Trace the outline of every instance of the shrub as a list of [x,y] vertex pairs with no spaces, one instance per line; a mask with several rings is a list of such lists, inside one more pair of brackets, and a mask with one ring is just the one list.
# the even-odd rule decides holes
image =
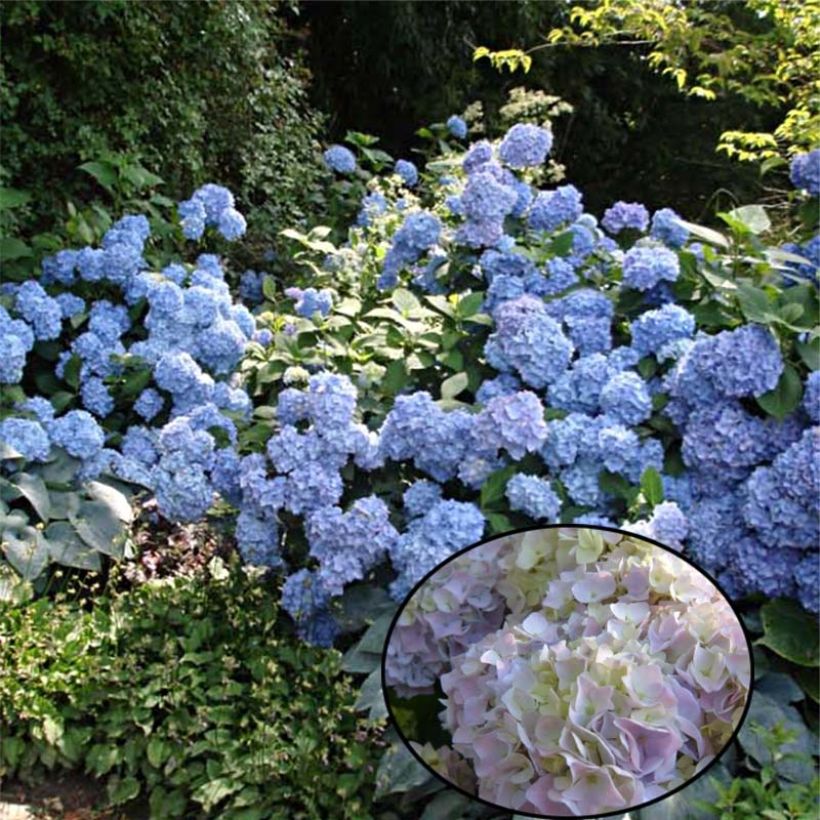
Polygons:
[[278,626],[276,594],[258,575],[213,559],[207,575],[153,581],[126,592],[98,597],[89,610],[75,602],[42,600],[0,611],[0,668],[15,671],[0,678],[0,773],[33,779],[56,767],[78,768],[105,780],[113,805],[147,796],[152,817],[190,816],[192,811],[228,818],[311,817],[369,817],[375,772],[373,756],[378,746],[372,733],[353,715],[355,696],[350,679],[341,673],[339,653],[295,643]]
[[96,2],[70,3],[25,2],[3,7],[1,19],[4,37],[0,94],[5,115],[1,184],[31,192],[34,196],[19,223],[20,234],[50,227],[67,200],[90,201],[109,188],[117,172],[111,154],[138,160],[165,181],[170,195],[177,197],[212,178],[231,183],[260,233],[270,235],[307,211],[323,174],[316,140],[322,118],[307,103],[307,73],[293,44],[283,5],[247,2],[150,4]]

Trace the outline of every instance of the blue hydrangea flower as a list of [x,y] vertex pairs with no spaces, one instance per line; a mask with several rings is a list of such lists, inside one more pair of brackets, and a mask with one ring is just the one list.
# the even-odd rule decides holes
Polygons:
[[485,405],[492,399],[499,396],[506,396],[518,392],[522,387],[521,383],[517,377],[510,373],[502,373],[493,379],[487,380],[480,385],[475,394],[477,403]]
[[472,433],[474,448],[477,452],[495,455],[498,450],[505,449],[513,459],[520,460],[528,452],[534,452],[540,449],[547,436],[547,428],[544,419],[544,408],[536,395],[529,391],[522,391],[513,394],[498,396],[489,400],[481,412],[474,417]]
[[354,155],[350,150],[343,146],[339,145],[333,145],[326,150],[323,155],[324,161],[328,168],[340,174],[352,174],[356,169],[356,160]]
[[538,477],[524,474],[516,474],[507,483],[505,494],[512,510],[520,511],[535,520],[546,521],[556,521],[561,507],[561,501],[558,495],[553,490],[549,481]]
[[795,188],[806,191],[813,196],[820,196],[820,149],[816,149],[810,152],[797,155],[792,159],[790,167],[790,179]]
[[423,515],[436,503],[442,498],[442,491],[440,485],[425,479],[414,481],[404,492],[402,498],[405,513],[410,517],[418,517]]
[[425,515],[411,521],[407,531],[398,537],[390,548],[389,552],[392,564],[400,576],[391,587],[391,593],[395,599],[401,600],[415,583],[444,560],[460,549],[468,547],[481,539],[485,525],[485,521],[479,509],[474,504],[443,499],[429,509]]
[[134,411],[146,421],[151,421],[163,409],[164,401],[161,395],[154,388],[145,388],[137,399],[134,405]]
[[552,146],[552,135],[550,131],[535,125],[524,123],[518,123],[510,128],[503,139],[499,147],[499,158],[507,165],[513,168],[522,168],[539,166],[543,164]]
[[249,269],[244,271],[240,278],[239,293],[241,299],[246,303],[252,305],[256,305],[262,302],[264,298],[263,289],[263,284],[264,274]]
[[327,289],[318,290],[311,287],[304,289],[294,287],[285,289],[284,294],[295,301],[294,309],[297,315],[307,318],[313,318],[316,313],[323,317],[327,316],[332,308],[333,300],[331,291]]
[[441,230],[441,224],[437,217],[425,211],[420,211],[408,215],[392,239],[392,243],[385,258],[381,275],[377,284],[380,290],[385,290],[396,285],[401,269],[418,260],[424,252],[438,243]]
[[670,248],[677,249],[683,247],[689,238],[689,230],[679,223],[681,217],[671,208],[662,208],[653,214],[650,234],[652,238],[665,244]]
[[478,169],[491,161],[493,156],[493,149],[491,144],[486,140],[482,140],[473,144],[467,152],[463,161],[462,166],[465,172],[469,175],[473,174]]
[[80,297],[68,292],[64,292],[55,297],[61,309],[63,318],[66,319],[82,314],[85,310],[86,306],[85,301]]
[[527,385],[540,389],[555,381],[568,366],[573,352],[573,346],[563,333],[558,323],[547,314],[547,309],[542,301],[526,295],[503,303],[495,311],[496,330],[488,339],[484,349],[487,360],[493,367],[503,372],[516,372]]
[[594,414],[598,411],[602,389],[617,371],[604,354],[596,353],[580,358],[550,386],[547,395],[547,402],[552,407],[580,413]]
[[48,435],[39,421],[13,417],[8,417],[0,421],[0,442],[10,447],[19,453],[28,461],[44,462],[48,460],[51,447]]
[[203,236],[206,225],[206,211],[204,205],[201,200],[193,198],[178,203],[178,212],[181,218],[182,231],[185,238],[192,240],[198,240]]
[[820,556],[816,553],[812,553],[803,557],[794,568],[794,576],[797,588],[797,596],[802,606],[808,611],[816,615],[820,610]]
[[605,211],[601,224],[610,234],[617,234],[624,230],[630,229],[645,232],[649,224],[649,214],[646,208],[640,203],[630,203],[619,201]]
[[652,411],[652,403],[646,384],[637,373],[625,371],[616,374],[609,380],[603,388],[600,395],[600,404],[603,412],[617,419],[627,426],[637,425],[648,419]]
[[471,174],[460,200],[460,208],[467,221],[457,231],[457,240],[463,244],[473,247],[489,247],[495,245],[504,235],[504,217],[513,211],[518,201],[519,194],[515,189],[498,181],[492,173],[480,170]]
[[451,115],[446,122],[446,126],[450,134],[458,139],[465,139],[468,132],[468,128],[464,119],[457,115]]
[[273,518],[265,519],[260,519],[245,511],[241,511],[237,518],[235,534],[238,548],[243,560],[248,564],[273,568],[279,568],[284,564],[279,549],[279,529],[277,521]]
[[583,212],[582,195],[573,185],[563,185],[552,191],[540,192],[536,197],[530,209],[528,217],[528,224],[533,229],[553,232],[563,225],[568,225],[578,219]]
[[28,280],[20,285],[17,291],[15,305],[17,310],[23,318],[31,325],[36,339],[46,341],[58,338],[62,328],[62,310],[59,302],[48,295],[39,283],[33,280]]
[[632,337],[632,347],[640,357],[656,354],[671,342],[691,338],[695,330],[695,321],[693,316],[681,306],[669,304],[654,310],[646,311],[630,323],[630,330]]
[[227,208],[220,213],[218,224],[218,231],[227,241],[234,241],[244,235],[246,231],[247,225],[245,218],[239,211],[234,208]]
[[363,198],[361,205],[361,209],[357,215],[356,224],[360,226],[369,226],[374,218],[385,213],[387,209],[387,201],[384,195],[378,191],[367,193]]
[[153,470],[154,485],[158,508],[162,515],[169,520],[181,522],[192,522],[203,518],[213,501],[214,490],[204,469],[198,464],[178,464],[173,471],[162,469],[161,465]]
[[56,282],[65,286],[74,284],[78,256],[78,252],[73,250],[63,250],[54,255],[44,258],[41,266],[42,274],[40,278],[41,284],[48,285]]
[[[543,296],[560,294],[569,288],[578,283],[578,277],[572,265],[568,261],[557,257],[549,260],[546,265],[546,274],[544,282],[537,294]],[[535,293],[535,288],[529,291]]]
[[415,186],[418,181],[418,170],[414,163],[401,159],[396,162],[394,170],[397,175],[401,178],[405,185],[411,187]]
[[640,246],[636,245],[625,253],[623,264],[623,285],[639,290],[646,291],[663,281],[675,282],[680,274],[680,266],[678,256],[670,249],[659,246]]
[[318,578],[316,572],[306,569],[302,569],[286,577],[282,587],[281,600],[282,607],[298,624],[307,621],[318,611],[327,607],[331,597]]
[[50,423],[48,431],[53,443],[63,448],[72,456],[82,459],[89,459],[96,455],[103,447],[105,439],[104,432],[92,415],[85,410],[73,410]]
[[114,401],[102,379],[98,377],[93,377],[86,380],[81,386],[80,393],[83,405],[85,408],[98,417],[103,418],[112,412],[114,408]]

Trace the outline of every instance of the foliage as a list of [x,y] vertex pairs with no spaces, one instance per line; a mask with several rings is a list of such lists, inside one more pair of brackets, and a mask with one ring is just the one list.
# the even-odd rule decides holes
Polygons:
[[499,133],[499,112],[511,87],[522,85],[562,98],[574,106],[573,114],[556,122],[554,160],[567,167],[567,176],[586,193],[588,207],[600,211],[617,199],[639,200],[656,209],[670,202],[688,219],[710,218],[715,195],[721,200],[757,201],[761,195],[757,169],[740,165],[712,152],[721,133],[742,123],[746,131],[767,131],[771,126],[771,112],[733,94],[712,102],[679,94],[675,85],[654,71],[635,49],[606,46],[599,49],[548,48],[531,55],[534,63],[527,74],[499,74],[487,60],[471,61],[475,46],[484,46],[493,51],[524,50],[542,33],[569,25],[570,4],[527,0],[515,3],[458,1],[434,4],[409,0],[401,3],[343,2],[304,5],[302,13],[311,30],[306,44],[314,77],[313,94],[325,110],[332,111],[331,130],[337,140],[351,129],[380,134],[386,151],[404,157],[420,146],[415,136],[416,123],[443,119],[480,100],[491,135]]
[[212,560],[208,578],[178,578],[151,582],[127,592],[98,598],[90,611],[73,602],[42,599],[29,605],[0,609],[0,666],[15,672],[0,679],[0,773],[32,779],[55,767],[79,768],[106,781],[111,804],[125,803],[140,795],[148,798],[152,817],[189,816],[193,811],[226,818],[311,817],[370,817],[375,772],[373,735],[353,714],[355,695],[349,678],[340,673],[339,654],[293,643],[278,627],[276,595],[258,575]]
[[532,61],[531,53],[541,48],[561,45],[590,48],[611,44],[640,49],[653,70],[674,80],[679,90],[689,96],[711,101],[720,96],[735,95],[755,105],[778,112],[779,122],[768,132],[753,132],[736,128],[723,131],[717,149],[742,161],[766,161],[763,167],[768,169],[799,152],[814,148],[820,140],[820,110],[817,103],[817,77],[820,64],[820,7],[816,0],[806,2],[774,0],[745,0],[741,2],[699,2],[679,4],[656,0],[648,3],[631,0],[601,0],[571,7],[568,24],[548,32],[545,45],[525,51],[492,52],[485,48],[476,50],[475,58],[487,57],[514,70],[520,65],[527,71]]
[[230,182],[246,211],[253,212],[259,238],[304,216],[317,194],[323,171],[318,161],[317,138],[322,118],[307,104],[307,75],[288,27],[286,5],[247,2],[147,4],[120,2],[55,3],[29,1],[5,5],[0,13],[4,41],[0,95],[5,116],[1,184],[29,192],[33,196],[19,216],[20,228],[26,234],[50,228],[66,200],[105,204],[119,212],[121,203],[107,198],[110,157],[123,157],[131,167],[141,164],[164,179],[170,196],[178,197],[210,178]]
[[81,483],[76,476],[78,462],[59,448],[55,448],[49,461],[43,464],[26,462],[19,453],[10,454],[6,445],[0,445],[8,470],[6,476],[0,476],[0,538],[5,559],[20,575],[24,581],[33,581],[39,578],[48,564],[53,562],[64,566],[90,570],[101,570],[103,555],[116,559],[126,555],[128,528],[133,519],[130,502],[131,488],[118,482],[89,481]]

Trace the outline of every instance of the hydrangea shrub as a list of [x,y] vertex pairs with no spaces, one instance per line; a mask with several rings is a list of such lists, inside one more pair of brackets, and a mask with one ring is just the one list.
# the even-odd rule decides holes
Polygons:
[[713,582],[681,558],[640,537],[610,530],[555,526],[497,538],[460,554],[427,577],[402,607],[387,642],[384,676],[390,690],[406,697],[440,685],[442,711],[438,717],[451,742],[435,749],[424,738],[408,737],[421,759],[447,780],[489,802],[513,810],[552,816],[585,816],[629,810],[679,788],[713,762],[734,735],[746,710],[751,676],[750,648],[738,617]]

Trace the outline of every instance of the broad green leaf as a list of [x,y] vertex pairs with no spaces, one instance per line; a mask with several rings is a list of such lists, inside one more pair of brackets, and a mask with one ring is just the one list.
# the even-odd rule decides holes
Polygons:
[[21,529],[11,529],[7,528],[0,533],[0,542],[7,561],[25,580],[34,580],[41,574],[48,564],[49,560],[49,553],[45,542],[40,532],[31,526],[26,526]]
[[38,475],[22,472],[14,475],[13,482],[19,489],[34,508],[42,521],[47,522],[50,516],[51,506],[49,492],[43,479]]
[[443,381],[441,384],[441,399],[453,399],[466,389],[470,380],[465,372],[457,373]]
[[370,721],[379,721],[388,716],[387,708],[381,686],[381,670],[380,666],[372,671],[361,686],[359,696],[354,706],[357,711],[367,712]]
[[392,295],[391,300],[396,309],[402,314],[408,316],[421,307],[420,303],[416,296],[408,290],[401,288],[397,288]]
[[0,211],[16,208],[26,204],[32,198],[29,192],[7,187],[0,187]]
[[50,524],[44,531],[44,536],[49,555],[52,561],[65,566],[98,571],[101,567],[100,553],[90,548],[79,536],[72,525],[65,521],[57,521]]
[[481,487],[480,496],[480,505],[483,510],[492,506],[501,500],[504,496],[507,483],[517,471],[516,465],[509,465],[490,474]]
[[753,204],[740,207],[730,211],[728,215],[742,223],[752,234],[760,234],[765,232],[771,228],[771,222],[764,207],[758,204]]
[[102,186],[110,190],[117,184],[117,171],[110,163],[90,161],[80,165],[79,169],[84,171],[93,177]]
[[809,667],[820,667],[820,650],[817,619],[802,609],[798,603],[791,599],[779,598],[765,603],[761,609],[764,636],[756,642],[767,647],[780,656],[798,665]]
[[397,742],[392,744],[382,756],[376,774],[376,789],[375,798],[379,799],[389,794],[406,792],[424,783],[433,777],[430,773],[412,754],[403,743]]
[[738,298],[742,312],[747,319],[753,322],[767,323],[774,318],[774,307],[767,293],[760,289],[744,283],[738,287]]
[[663,501],[664,496],[662,478],[655,468],[650,467],[643,471],[641,478],[640,487],[647,502],[652,508]]
[[115,775],[108,781],[107,788],[108,796],[112,804],[117,805],[126,803],[136,798],[140,791],[140,784],[136,778],[128,777],[121,779]]
[[84,486],[85,490],[91,498],[107,505],[113,514],[121,521],[128,523],[133,522],[133,511],[129,500],[124,494],[114,487],[109,484],[99,481],[89,481]]
[[722,234],[712,229],[689,222],[682,219],[676,218],[673,221],[686,228],[694,236],[716,246],[727,250],[730,246],[729,240]]
[[75,527],[79,536],[91,547],[106,555],[117,558],[121,558],[123,554],[124,529],[123,524],[109,504],[103,501],[84,501],[75,515],[71,517],[71,522]]
[[459,820],[468,816],[467,812],[471,805],[470,799],[461,793],[446,789],[437,794],[426,806],[420,820]]
[[467,295],[460,299],[457,305],[456,312],[460,318],[467,318],[476,314],[482,305],[484,300],[484,294],[480,292],[476,292]]
[[0,261],[5,262],[32,256],[34,251],[25,243],[17,238],[9,237],[2,237],[0,240]]
[[[743,749],[760,764],[773,764],[779,775],[795,782],[805,783],[810,781],[814,773],[811,756],[815,750],[815,743],[800,714],[794,707],[774,700],[755,689],[751,694],[751,702],[748,714],[738,735],[738,740]],[[752,728],[756,725],[770,730],[778,725],[794,734],[794,739],[782,745],[783,756],[773,759],[771,751],[763,740]],[[799,755],[803,759],[794,759],[789,755]]]
[[803,386],[797,371],[790,365],[786,365],[776,387],[772,390],[756,398],[757,403],[765,412],[779,420],[783,419],[798,407],[802,399],[803,393]]

